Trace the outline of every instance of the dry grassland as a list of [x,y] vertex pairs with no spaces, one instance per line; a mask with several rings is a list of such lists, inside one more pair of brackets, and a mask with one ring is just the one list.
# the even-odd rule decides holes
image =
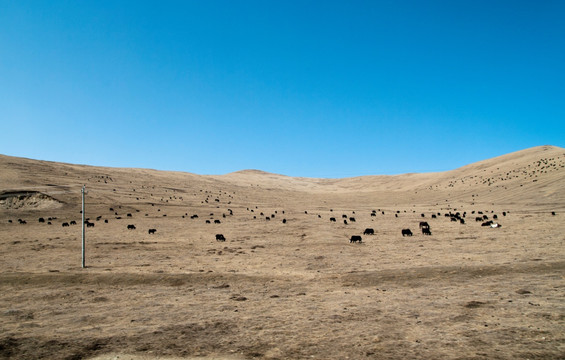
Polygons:
[[[545,145],[442,173],[331,179],[295,178],[249,170],[217,177],[151,170],[92,167],[0,156],[0,359],[255,359],[565,359],[565,149]],[[88,189],[86,215],[95,226],[86,229],[86,269],[81,268],[81,185]],[[475,217],[484,215],[503,227],[482,226]],[[422,235],[419,222],[428,221],[432,235]],[[362,235],[362,243],[349,243],[351,235]],[[466,220],[464,225],[448,216],[457,213]],[[411,228],[413,237],[402,237],[401,229]],[[376,235],[363,235],[365,228],[373,228]],[[226,242],[216,241],[215,234],[224,234]],[[74,220],[78,225],[62,226]]]

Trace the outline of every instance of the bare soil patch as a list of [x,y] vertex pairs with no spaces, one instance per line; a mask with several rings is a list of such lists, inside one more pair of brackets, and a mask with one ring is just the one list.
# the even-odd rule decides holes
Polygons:
[[60,207],[62,203],[51,196],[35,191],[26,190],[24,191],[5,191],[0,194],[0,209],[13,210],[24,210],[35,209],[39,210],[44,209],[51,209]]

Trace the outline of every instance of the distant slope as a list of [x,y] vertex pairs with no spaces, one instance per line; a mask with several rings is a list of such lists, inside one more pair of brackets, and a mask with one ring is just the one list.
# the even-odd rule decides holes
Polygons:
[[470,164],[451,171],[436,173],[406,174],[390,176],[385,175],[356,177],[337,179],[324,179],[291,177],[254,170],[247,170],[216,177],[218,179],[236,184],[255,184],[266,187],[318,193],[367,192],[411,192],[414,200],[433,202],[445,201],[446,199],[462,201],[469,203],[482,202],[494,202],[501,203],[518,202],[530,204],[565,204],[565,149],[553,146],[539,146]]
[[565,204],[565,149],[552,146],[539,146],[474,163],[446,173],[434,182],[429,184],[429,190],[449,190],[461,197],[475,194],[474,199],[485,197],[490,201],[499,202],[511,202],[559,204]]
[[[181,189],[185,191],[196,192],[205,188],[230,189],[244,189],[251,197],[262,191],[299,192],[319,196],[327,194],[362,197],[367,193],[383,201],[436,204],[452,201],[467,203],[510,203],[558,205],[565,206],[565,149],[552,146],[539,146],[467,165],[451,171],[436,173],[366,176],[337,179],[323,179],[285,176],[257,170],[245,170],[223,175],[209,176],[180,172],[173,172],[141,169],[97,167],[35,160],[0,155],[0,192],[10,191],[50,189],[52,195],[57,188],[62,195],[58,197],[58,201],[65,202],[66,193],[72,188],[75,197],[82,184],[88,183],[90,187],[115,186],[129,187],[138,186]],[[105,197],[111,199],[110,193]]]

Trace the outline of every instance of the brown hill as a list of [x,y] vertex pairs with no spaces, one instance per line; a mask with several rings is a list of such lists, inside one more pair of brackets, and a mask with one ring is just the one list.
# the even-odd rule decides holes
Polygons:
[[540,146],[482,161],[447,172],[414,174],[367,176],[337,179],[325,179],[292,177],[255,170],[246,170],[219,176],[209,176],[180,172],[173,172],[144,169],[96,167],[26,159],[0,155],[0,166],[3,170],[0,176],[0,192],[19,191],[35,191],[61,198],[64,203],[69,196],[75,201],[83,184],[94,190],[106,191],[109,187],[131,187],[154,188],[159,194],[161,189],[177,189],[184,192],[198,191],[205,188],[242,190],[259,199],[264,198],[265,192],[280,191],[289,200],[288,194],[297,192],[303,196],[314,196],[345,197],[357,201],[369,198],[379,202],[381,206],[452,203],[467,204],[520,204],[524,206],[562,206],[565,202],[565,149],[551,146]]
[[[216,176],[142,169],[96,167],[0,156],[0,359],[348,359],[565,359],[565,281],[565,249],[563,245],[565,202],[565,149],[543,145],[440,173],[368,176],[340,179],[297,178],[251,170]],[[81,268],[81,188],[86,184],[86,267]]]

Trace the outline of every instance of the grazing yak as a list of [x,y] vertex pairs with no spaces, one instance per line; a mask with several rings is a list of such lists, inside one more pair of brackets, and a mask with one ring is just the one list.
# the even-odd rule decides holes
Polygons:
[[156,234],[154,233],[158,230],[154,229],[149,229],[148,232],[148,234]]
[[217,234],[215,235],[216,241],[223,241],[225,242],[226,240],[223,234]]
[[336,218],[334,217],[330,217],[330,222],[336,222]]
[[350,239],[350,243],[357,243],[357,242],[361,243],[362,241],[362,237],[358,235],[352,235]]
[[420,230],[422,230],[422,234],[425,235],[432,235],[431,232],[430,228],[428,227],[424,227]]
[[423,221],[419,223],[419,228],[421,228],[421,229],[425,227],[428,227],[429,229],[429,224],[427,222]]
[[366,235],[374,235],[374,229],[370,228],[367,228],[365,229],[363,234]]
[[135,225],[131,224],[129,224],[128,226],[127,224],[127,229],[130,230],[134,230],[136,229]]
[[413,234],[410,229],[402,229],[402,236],[412,236]]
[[69,223],[65,222],[63,224],[62,222],[62,227],[69,227]]

